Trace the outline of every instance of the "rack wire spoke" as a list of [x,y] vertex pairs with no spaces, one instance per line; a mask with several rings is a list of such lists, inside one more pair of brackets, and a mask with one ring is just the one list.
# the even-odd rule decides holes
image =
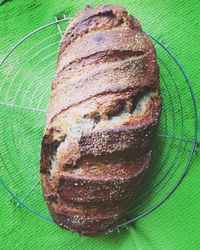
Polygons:
[[[18,158],[20,159],[21,165],[24,169],[31,177],[35,179],[36,178],[34,175],[35,173],[34,168],[31,172],[30,170],[30,167],[27,167],[25,162],[24,161],[23,156],[22,158],[20,153],[19,153],[17,145],[14,134],[12,133],[13,142],[15,146],[17,153]],[[27,149],[23,141],[23,137],[21,134],[22,125],[21,124],[21,120],[22,116],[20,116],[19,124],[19,128],[20,142],[23,147],[26,154],[28,154]],[[15,103],[17,97],[17,93],[21,92],[20,91],[21,85],[22,87],[25,80],[24,78],[17,89],[17,90],[13,99]],[[13,130],[13,123],[14,119],[12,118],[13,114],[13,108],[10,113],[10,122],[12,130]],[[33,160],[29,158],[29,160],[30,166],[36,167],[34,166],[34,162]],[[9,94],[10,88],[9,88],[8,92],[7,92],[5,100],[8,98]],[[21,104],[17,106],[19,106],[23,107],[23,102],[24,98],[23,97]],[[34,55],[27,61],[27,63],[36,55]],[[36,64],[39,64],[45,58],[43,58]],[[40,52],[44,50],[44,48],[38,52],[37,53],[38,56]],[[22,178],[27,184],[26,178],[23,178],[23,175]],[[32,71],[29,71],[25,76],[26,79],[27,75],[28,74]],[[15,80],[13,80],[10,85],[11,87],[14,81]],[[33,109],[30,107],[28,107],[28,110]],[[35,110],[39,110],[38,106]],[[26,94],[28,92],[25,92],[25,96]],[[14,79],[16,79],[16,75],[15,77]],[[30,87],[30,83],[28,86]],[[27,170],[25,170],[26,167]],[[32,150],[34,153],[33,149]],[[32,158],[32,153],[31,156]],[[49,49],[49,46],[48,47]],[[48,56],[49,58],[49,55]],[[32,144],[31,145],[32,147]]]

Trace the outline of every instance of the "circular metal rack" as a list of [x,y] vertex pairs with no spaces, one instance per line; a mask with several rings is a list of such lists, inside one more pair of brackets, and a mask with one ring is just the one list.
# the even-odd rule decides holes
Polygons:
[[[63,19],[55,21],[37,29],[26,36],[13,46],[0,63],[0,136],[1,140],[0,149],[0,155],[1,175],[0,181],[12,197],[9,201],[16,203],[16,207],[23,206],[32,212],[49,221],[53,221],[49,213],[43,198],[40,183],[39,164],[41,139],[43,134],[45,122],[45,113],[50,93],[50,86],[55,70],[57,57],[57,53],[63,32],[69,19],[65,16]],[[133,208],[128,212],[124,221],[119,227],[124,226],[145,216],[159,206],[173,193],[184,177],[190,164],[196,146],[198,119],[195,98],[190,82],[181,65],[175,57],[163,43],[150,34],[149,35],[155,45],[157,53],[157,58],[160,69],[160,80],[163,105],[162,113],[159,125],[158,136],[147,178],[142,186],[140,195],[136,198],[136,202]],[[186,104],[190,108],[185,109]]]

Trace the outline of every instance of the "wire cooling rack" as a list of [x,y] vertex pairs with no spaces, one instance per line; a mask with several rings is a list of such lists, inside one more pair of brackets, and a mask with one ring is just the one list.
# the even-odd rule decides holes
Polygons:
[[[45,120],[45,113],[49,98],[50,92],[50,86],[55,70],[58,49],[63,33],[70,18],[64,16],[61,20],[55,19],[55,21],[39,28],[26,36],[13,46],[0,63],[0,136],[1,140],[0,147],[1,182],[6,189],[11,195],[9,202],[14,203],[17,207],[22,206],[39,216],[49,221],[53,221],[49,213],[43,198],[40,182],[39,166],[41,141],[44,130]],[[136,202],[133,208],[128,212],[124,221],[118,228],[125,226],[129,223],[135,221],[148,214],[159,206],[173,193],[184,177],[192,159],[197,143],[197,133],[198,121],[195,97],[190,83],[180,63],[163,42],[152,35],[148,34],[152,39],[157,51],[157,58],[160,69],[160,78],[163,107],[161,118],[159,125],[158,136],[148,176],[142,186],[140,195],[136,198]]]

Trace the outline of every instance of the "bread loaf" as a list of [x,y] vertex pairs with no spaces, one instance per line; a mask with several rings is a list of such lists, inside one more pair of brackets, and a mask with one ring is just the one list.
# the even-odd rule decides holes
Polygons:
[[114,5],[102,5],[95,9],[88,6],[71,20],[63,36],[58,55],[56,72],[52,84],[52,90],[46,118],[46,126],[41,148],[41,180],[44,197],[50,212],[54,220],[59,226],[84,235],[94,236],[113,230],[123,219],[126,213],[133,204],[141,183],[149,165],[153,145],[156,135],[156,129],[161,110],[161,105],[159,83],[159,71],[157,66],[155,49],[150,39],[142,30],[139,22],[133,17],[128,15],[127,11],[122,7]]

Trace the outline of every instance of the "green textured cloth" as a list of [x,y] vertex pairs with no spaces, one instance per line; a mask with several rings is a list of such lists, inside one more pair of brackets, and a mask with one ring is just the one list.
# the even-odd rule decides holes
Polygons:
[[[188,172],[182,183],[171,197],[161,206],[147,216],[128,226],[128,229],[121,229],[119,233],[115,232],[107,235],[96,238],[80,237],[79,235],[60,229],[54,224],[44,220],[22,207],[17,208],[15,202],[9,202],[10,195],[0,184],[0,249],[87,249],[85,250],[94,249],[163,249],[200,249],[200,239],[199,235],[200,227],[200,201],[199,197],[200,189],[199,181],[200,177],[200,172],[199,168],[200,158],[198,154],[195,154]],[[199,84],[200,80],[199,67],[199,38],[200,34],[199,15],[200,2],[196,0],[190,2],[186,1],[126,1],[68,1],[16,0],[10,1],[2,0],[0,3],[0,61],[10,48],[14,44],[25,35],[39,27],[53,21],[55,16],[62,17],[64,13],[71,17],[87,4],[96,5],[104,3],[115,3],[120,4],[127,8],[129,12],[140,20],[144,29],[159,38],[162,37],[165,43],[170,44],[170,49],[177,57],[183,66],[189,77],[196,96],[198,110],[200,106],[200,91]],[[2,157],[6,154],[6,149],[4,149],[2,126],[0,136],[1,136],[0,145]],[[0,176],[6,183],[2,162],[0,159]],[[190,113],[191,105],[186,101],[183,107],[186,113]],[[185,101],[190,92],[184,93]],[[9,127],[9,117],[5,116]],[[32,65],[25,65],[25,70]],[[188,120],[188,127],[193,126]],[[3,80],[1,74],[0,86]],[[14,150],[10,145],[10,151]],[[40,39],[38,35],[37,42]],[[198,142],[200,138],[198,134]]]

